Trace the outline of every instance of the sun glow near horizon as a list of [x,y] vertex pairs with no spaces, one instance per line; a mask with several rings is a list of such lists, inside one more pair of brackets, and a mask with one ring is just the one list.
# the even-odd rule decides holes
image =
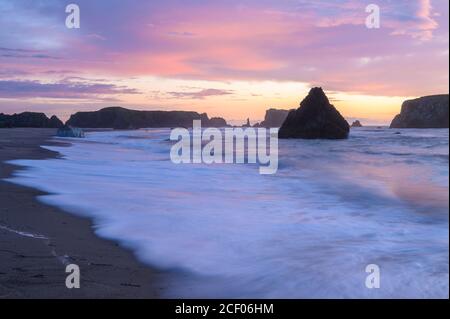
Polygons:
[[[93,100],[88,98],[78,100],[76,107],[71,98],[58,98],[58,108],[45,106],[50,102],[48,98],[28,98],[30,104],[43,105],[35,109],[50,114],[56,113],[63,120],[67,120],[71,114],[77,111],[94,111],[104,107],[117,106],[142,110],[178,110],[195,111],[201,113],[205,112],[211,117],[222,117],[233,124],[242,124],[248,118],[255,123],[263,120],[267,109],[271,108],[288,110],[298,108],[300,103],[313,85],[307,83],[268,81],[214,81],[188,80],[152,77],[137,77],[128,79],[109,78],[101,80],[110,83],[114,83],[118,86],[133,87],[137,92],[118,94],[117,99]],[[363,95],[332,91],[327,91],[325,86],[325,91],[331,102],[348,120],[359,119],[370,125],[389,124],[390,120],[397,114],[403,101],[412,97],[396,97]],[[64,104],[68,109],[67,113],[59,110],[65,109]],[[27,110],[26,106],[23,111]]]

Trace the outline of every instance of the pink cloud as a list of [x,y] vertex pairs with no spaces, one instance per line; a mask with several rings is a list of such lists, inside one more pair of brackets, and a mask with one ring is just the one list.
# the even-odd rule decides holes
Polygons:
[[418,0],[416,4],[415,12],[413,14],[413,18],[409,21],[400,21],[392,20],[387,23],[394,28],[393,35],[408,35],[413,37],[424,41],[433,39],[433,33],[439,26],[437,22],[433,17],[434,13],[432,7],[431,0]]
[[[366,15],[364,2],[354,0],[344,1],[305,0],[289,2],[271,1],[236,1],[199,3],[195,1],[185,3],[141,2],[137,5],[112,4],[106,16],[99,5],[81,0],[86,12],[83,28],[77,33],[66,30],[52,29],[58,42],[54,49],[39,49],[41,56],[61,56],[61,60],[46,59],[45,63],[36,58],[0,57],[0,65],[30,73],[75,69],[80,73],[125,77],[146,75],[207,80],[269,80],[320,83],[335,90],[381,95],[415,95],[447,90],[448,84],[448,52],[448,2],[424,0],[379,1],[382,11],[382,29],[369,31],[364,25]],[[8,43],[10,48],[25,48],[19,39],[16,43]],[[38,37],[40,42],[49,41]],[[40,32],[45,35],[45,28]]]

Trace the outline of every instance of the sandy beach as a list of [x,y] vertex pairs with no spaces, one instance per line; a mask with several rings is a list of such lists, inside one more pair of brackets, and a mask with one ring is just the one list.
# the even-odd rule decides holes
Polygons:
[[[166,274],[143,265],[135,259],[132,253],[113,242],[98,238],[94,233],[90,220],[77,217],[53,207],[42,204],[36,197],[44,194],[37,190],[16,185],[3,180],[21,168],[4,162],[16,159],[43,159],[57,156],[59,154],[40,148],[40,145],[49,145],[55,142],[48,141],[55,133],[55,129],[0,129],[0,298],[157,298],[164,287],[163,278]],[[65,285],[66,276],[65,269],[67,262],[79,265],[81,273],[81,289],[68,289]]]

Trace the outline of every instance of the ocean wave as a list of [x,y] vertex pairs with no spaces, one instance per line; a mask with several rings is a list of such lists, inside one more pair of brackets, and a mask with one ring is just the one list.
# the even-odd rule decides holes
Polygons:
[[[441,148],[426,148],[430,131],[407,131],[408,138],[393,137],[389,129],[373,130],[359,130],[345,142],[296,140],[280,141],[278,173],[270,176],[260,175],[255,165],[173,165],[169,159],[168,130],[152,130],[88,133],[86,140],[74,142],[72,147],[47,147],[64,155],[64,159],[15,161],[30,168],[19,172],[11,181],[42,189],[52,194],[39,198],[47,203],[93,218],[97,235],[116,240],[133,250],[141,261],[163,269],[177,269],[186,274],[169,285],[167,297],[325,298],[448,297],[448,166],[438,159],[448,158],[448,132],[437,131],[433,144],[447,145],[447,154]],[[364,287],[367,264],[379,264],[382,272],[382,289],[371,290]]]

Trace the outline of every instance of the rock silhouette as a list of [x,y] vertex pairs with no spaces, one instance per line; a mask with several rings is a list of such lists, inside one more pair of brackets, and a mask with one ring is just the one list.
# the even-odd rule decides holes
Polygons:
[[355,128],[359,127],[363,127],[363,126],[359,120],[357,120],[353,122],[351,126],[351,127]]
[[214,117],[209,120],[208,125],[210,127],[214,127],[218,128],[223,127],[227,127],[228,125],[225,119],[224,119],[220,117]]
[[401,109],[401,113],[394,118],[391,124],[390,128],[449,128],[449,94],[443,95],[427,96],[412,100],[408,100],[404,102]]
[[28,112],[24,112],[19,114],[7,115],[0,112],[0,128],[4,128],[8,127],[12,128],[17,127],[26,128],[24,127],[37,128],[58,128],[63,126],[63,123],[54,115],[49,119],[44,113]]
[[284,139],[289,138],[314,139],[344,139],[348,138],[349,131],[350,127],[348,123],[329,101],[322,88],[312,88],[305,99],[301,102],[300,106],[297,110],[291,111],[279,131],[279,137]]
[[288,115],[291,110],[288,110],[274,109],[273,108],[266,111],[265,118],[262,122],[254,126],[256,127],[273,128],[278,128],[282,126]]
[[98,111],[88,112],[79,112],[72,115],[66,124],[70,126],[84,128],[103,128],[126,129],[153,128],[176,127],[192,127],[194,120],[201,120],[203,126],[226,126],[226,122],[218,119],[209,119],[206,113],[189,112],[181,111],[145,111],[131,110],[119,107],[109,107]]
[[241,126],[247,128],[251,127],[250,119],[248,117],[246,123],[247,124],[245,124]]

